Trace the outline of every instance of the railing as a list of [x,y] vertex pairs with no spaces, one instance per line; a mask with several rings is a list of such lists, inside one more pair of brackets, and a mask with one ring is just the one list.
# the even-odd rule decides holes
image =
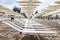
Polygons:
[[[48,33],[52,34],[56,34],[56,32],[51,30],[48,30],[48,31],[45,29],[34,29],[34,26],[32,30],[32,27],[30,30],[29,28],[25,29],[22,27],[18,26],[12,22],[7,20],[6,21],[2,21],[5,23],[16,30],[20,32],[27,33],[43,33],[50,34]],[[45,31],[44,32],[44,30],[45,30]]]
[[20,32],[22,32],[21,28],[22,29],[24,29],[16,25],[11,22],[7,21],[3,21],[4,23],[15,29]]

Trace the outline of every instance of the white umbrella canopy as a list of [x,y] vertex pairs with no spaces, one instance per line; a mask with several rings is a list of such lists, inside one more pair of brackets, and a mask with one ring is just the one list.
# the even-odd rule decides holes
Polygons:
[[7,8],[1,5],[0,4],[0,9],[3,10],[11,10]]
[[60,5],[49,5],[50,8],[60,8]]
[[15,15],[11,13],[13,12],[9,9],[1,5],[0,6],[0,12],[4,12],[3,16],[4,15],[10,15],[8,14],[13,15]]
[[[28,10],[23,10],[23,12],[28,12]],[[34,12],[34,10],[29,11],[32,12]]]
[[[28,8],[29,3],[28,5],[29,0],[18,0],[19,5],[23,7],[22,10],[23,8],[23,10],[26,14],[27,16],[28,11],[25,11],[29,9]],[[41,2],[37,0],[30,0],[30,12],[32,9],[32,12],[29,13],[33,13],[33,9],[34,10],[35,10],[37,6],[41,6],[39,5]]]
[[[29,0],[18,0],[19,3],[28,3]],[[32,4],[33,3],[42,3],[40,1],[34,0],[30,0]]]
[[60,14],[59,10],[58,12],[52,13],[50,14]]
[[[32,7],[34,6],[31,6],[30,9],[32,9],[36,8],[36,6]],[[23,7],[23,9],[26,8],[24,9],[28,9],[28,7]]]
[[[35,9],[37,7],[33,6],[30,6],[30,11]],[[24,7],[23,6],[23,10],[28,10],[28,6]]]
[[[49,6],[42,10],[42,15],[48,14],[48,13],[56,11],[58,9],[60,9],[60,5],[58,4],[51,4],[53,5],[49,5]],[[39,15],[39,14],[38,13],[38,15]]]
[[[33,18],[39,15],[40,14],[41,16],[41,14],[45,15],[45,13],[48,13],[56,11],[56,9],[60,9],[60,0],[54,0],[54,2],[50,4],[48,4],[48,6],[44,8],[37,14],[34,14],[36,15],[31,18]],[[45,1],[46,0],[44,0],[44,1]]]
[[[25,4],[23,5],[28,5],[28,3],[20,3],[18,4],[22,5]],[[37,5],[40,3],[30,3],[30,5],[35,5],[33,4]]]
[[[27,12],[28,14],[28,10],[23,10],[23,11],[26,15],[27,16],[28,16]],[[30,16],[33,14],[31,13],[35,11],[33,11],[34,10],[30,11]]]
[[57,1],[54,3],[59,4],[60,4],[60,1]]
[[[48,13],[56,11],[58,9],[60,9],[60,0],[57,0],[53,3],[55,4],[49,5],[47,6],[49,7],[45,7],[47,8],[43,10],[43,12],[48,14]],[[58,14],[60,13],[58,12],[57,12]],[[45,15],[44,13],[43,15]]]

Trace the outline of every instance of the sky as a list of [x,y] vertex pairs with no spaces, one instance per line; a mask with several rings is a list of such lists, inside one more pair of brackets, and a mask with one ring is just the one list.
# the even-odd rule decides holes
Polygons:
[[10,9],[11,9],[15,6],[19,6],[17,2],[17,0],[0,0],[0,5],[2,5]]

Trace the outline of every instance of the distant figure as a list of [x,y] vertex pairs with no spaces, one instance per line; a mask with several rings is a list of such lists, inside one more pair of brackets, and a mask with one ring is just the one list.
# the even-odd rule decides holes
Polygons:
[[27,17],[25,13],[21,13],[21,15],[23,15],[26,19]]
[[34,13],[37,14],[39,12],[37,11]]
[[14,15],[9,15],[11,16],[11,20],[14,20]]
[[11,20],[14,20],[14,17],[11,17]]

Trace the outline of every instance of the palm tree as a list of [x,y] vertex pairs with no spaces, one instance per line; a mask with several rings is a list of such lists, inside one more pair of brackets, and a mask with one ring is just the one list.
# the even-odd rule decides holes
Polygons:
[[16,5],[13,9],[13,10],[15,13],[17,9]]

